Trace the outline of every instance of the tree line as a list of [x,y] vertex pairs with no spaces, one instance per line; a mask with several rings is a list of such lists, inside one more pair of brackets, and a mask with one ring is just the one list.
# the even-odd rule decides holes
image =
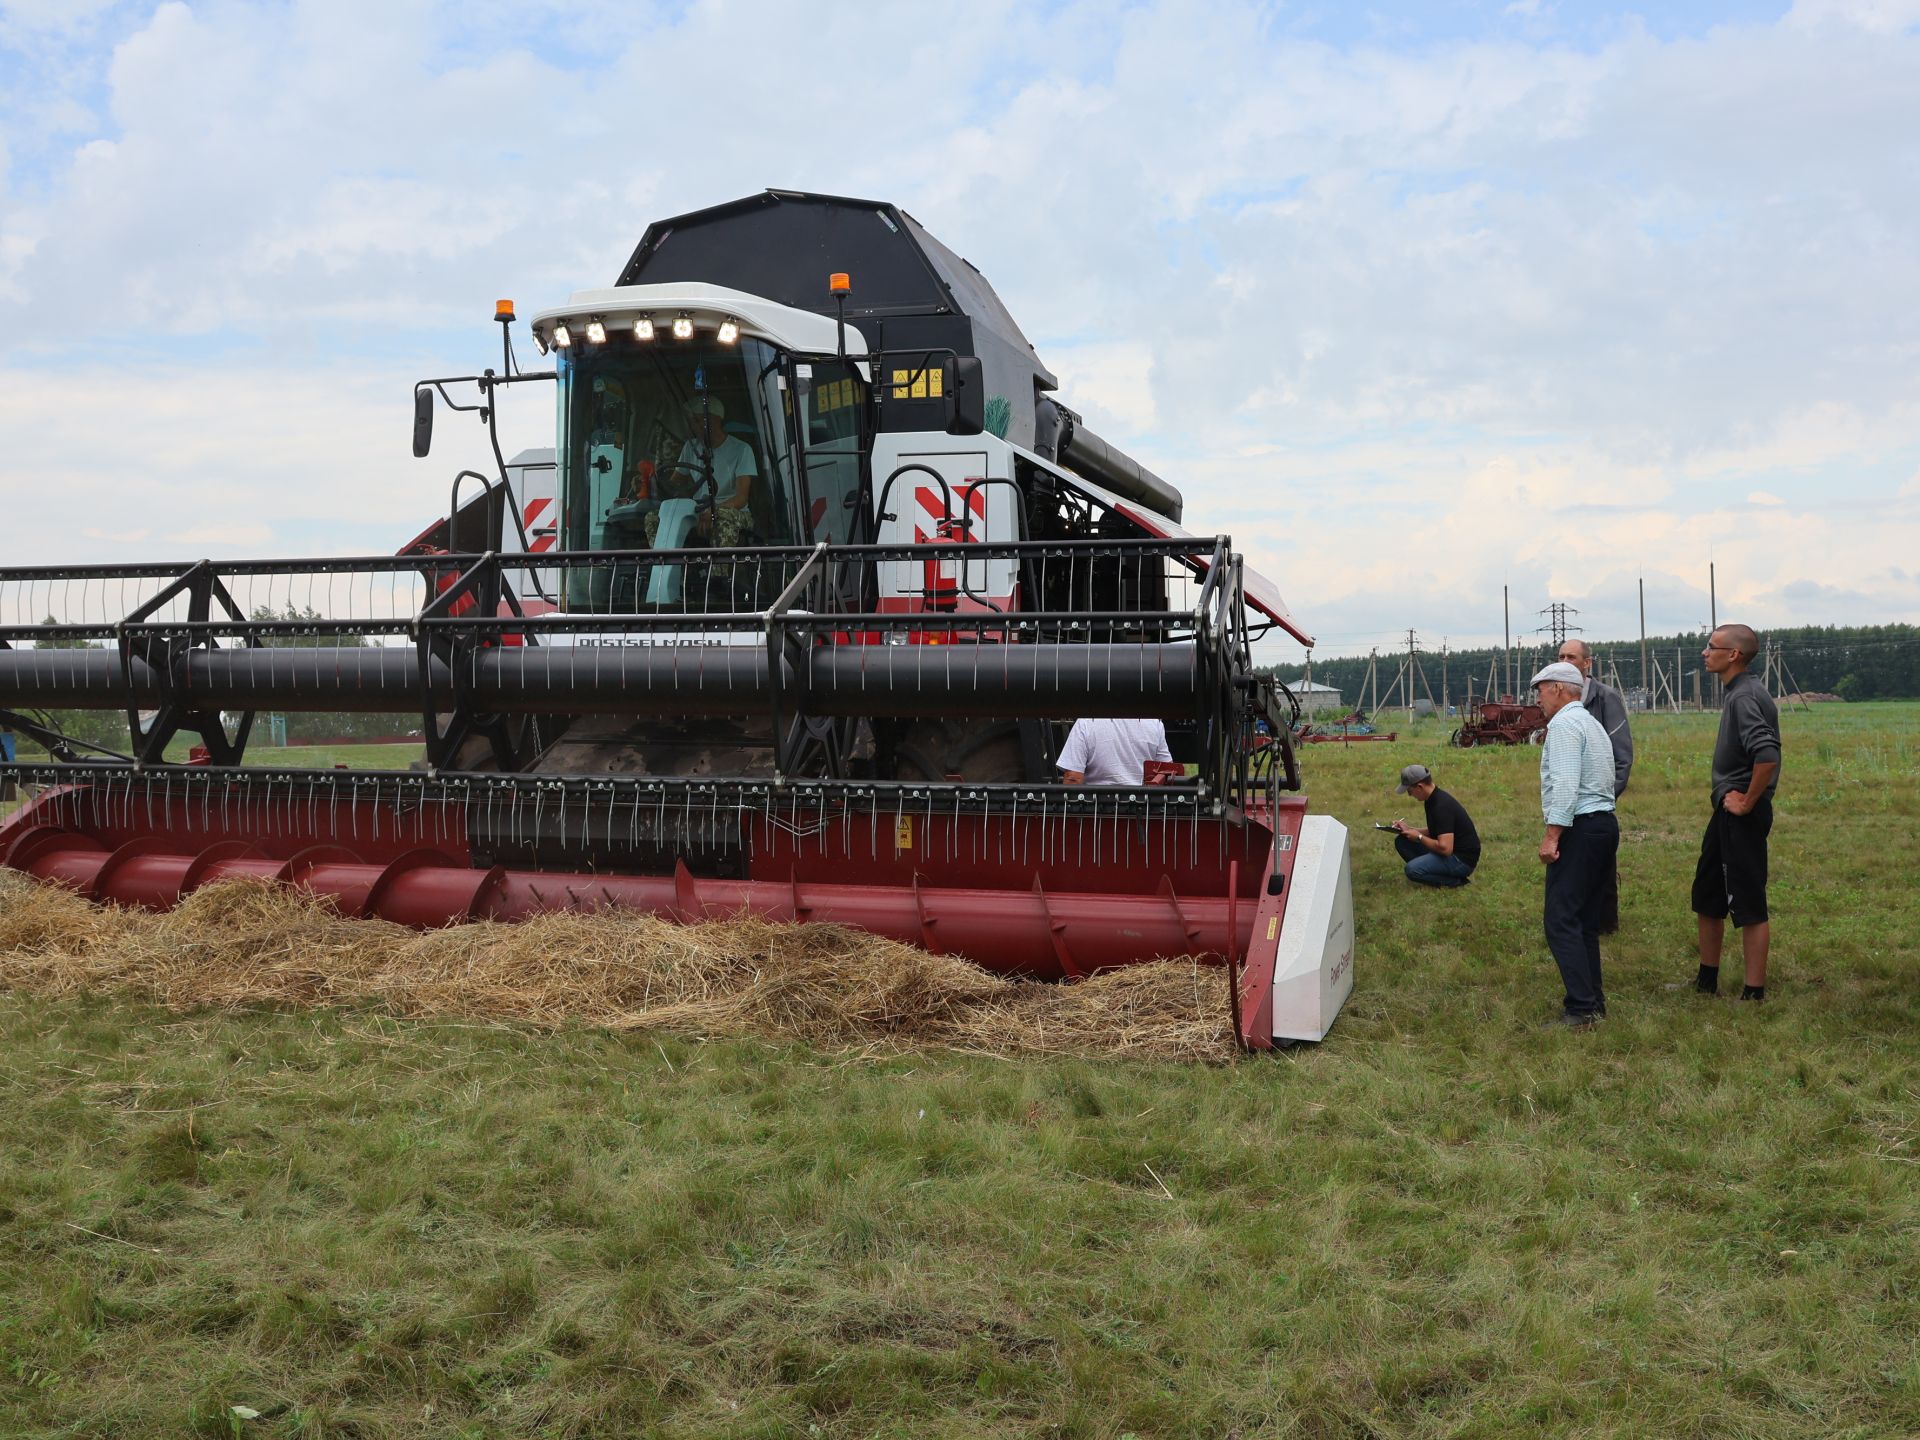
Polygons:
[[[1775,689],[1833,693],[1847,700],[1920,698],[1920,628],[1908,623],[1870,626],[1803,626],[1761,632],[1762,642],[1772,644],[1787,673],[1776,675]],[[1498,646],[1454,651],[1419,650],[1414,695],[1442,700],[1443,686],[1452,704],[1465,705],[1470,679],[1474,697],[1484,697],[1493,674],[1495,694],[1507,688],[1507,671]],[[1693,695],[1691,673],[1701,670],[1702,633],[1649,636],[1645,646],[1652,661],[1671,677],[1678,650],[1684,698]],[[1314,657],[1311,667],[1313,683],[1338,688],[1346,705],[1363,703],[1369,656]],[[1599,674],[1616,673],[1623,688],[1642,684],[1640,640],[1590,641]],[[1520,687],[1553,652],[1545,637],[1529,637],[1526,644],[1515,647],[1513,672]],[[1383,701],[1407,653],[1387,649],[1374,660],[1377,688]],[[1271,666],[1271,673],[1286,683],[1303,679],[1306,665]],[[1703,675],[1702,686],[1715,683]]]

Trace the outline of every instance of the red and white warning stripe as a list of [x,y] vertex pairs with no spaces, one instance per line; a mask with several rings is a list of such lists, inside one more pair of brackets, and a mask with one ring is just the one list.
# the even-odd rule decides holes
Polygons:
[[958,542],[978,542],[983,538],[986,509],[985,487],[969,480],[953,492],[956,503],[964,498],[965,509],[972,512],[973,524],[963,524],[964,515],[956,512],[950,521],[947,517],[947,497],[945,492],[933,486],[917,487],[915,493],[917,511],[914,543],[926,544],[937,539]]
[[528,501],[523,512],[523,520],[529,536],[529,553],[537,553],[553,549],[557,543],[557,523],[550,522],[544,527],[539,526],[538,521],[552,503],[550,497],[538,497]]

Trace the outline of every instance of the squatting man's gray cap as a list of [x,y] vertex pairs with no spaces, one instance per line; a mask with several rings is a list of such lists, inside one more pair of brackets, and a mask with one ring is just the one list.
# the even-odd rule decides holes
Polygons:
[[1557,661],[1545,665],[1529,682],[1529,686],[1537,686],[1543,683],[1555,682],[1584,689],[1585,677],[1578,667],[1568,662]]
[[1428,768],[1420,764],[1410,764],[1401,771],[1400,782],[1395,788],[1395,793],[1406,794],[1415,786],[1429,782],[1432,777]]

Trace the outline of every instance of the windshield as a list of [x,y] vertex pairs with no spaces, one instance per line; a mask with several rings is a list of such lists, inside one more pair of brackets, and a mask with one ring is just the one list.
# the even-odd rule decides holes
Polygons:
[[726,346],[707,334],[688,341],[641,342],[615,334],[600,346],[571,347],[559,355],[561,546],[571,550],[681,548],[697,545],[753,546],[794,543],[795,518],[789,433],[777,350],[751,337]]
[[[860,425],[865,386],[851,367],[836,361],[804,361],[789,367],[782,351],[752,336],[727,345],[705,331],[688,340],[641,341],[616,331],[603,343],[558,351],[560,546],[573,551],[710,550],[721,552],[859,538],[862,461]],[[592,571],[579,571],[569,580],[568,608],[627,609],[625,595],[593,593]],[[670,607],[681,595],[680,580],[635,573],[632,604]]]

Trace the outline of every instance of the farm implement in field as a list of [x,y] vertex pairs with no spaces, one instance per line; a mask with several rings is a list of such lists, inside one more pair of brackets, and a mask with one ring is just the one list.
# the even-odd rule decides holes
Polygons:
[[1498,700],[1476,700],[1470,705],[1466,721],[1452,732],[1449,743],[1462,748],[1491,745],[1538,744],[1544,741],[1547,719],[1545,713],[1538,704],[1516,702],[1508,695]]
[[[428,452],[436,402],[479,411],[491,434],[507,387],[544,381],[560,388],[557,448],[456,478],[447,514],[394,557],[0,570],[0,719],[50,756],[5,767],[36,793],[0,830],[0,863],[113,902],[163,908],[219,878],[265,876],[329,897],[344,913],[422,926],[619,906],[687,922],[740,916],[847,924],[1010,973],[1065,980],[1162,956],[1198,956],[1233,967],[1237,1033],[1249,1049],[1323,1036],[1352,985],[1353,938],[1346,830],[1300,797],[1289,696],[1251,666],[1251,641],[1291,622],[1273,587],[1248,571],[1228,539],[1183,531],[1178,492],[1081,426],[982,277],[892,206],[778,192],[652,226],[616,288],[584,292],[532,322],[553,372],[523,372],[506,341],[501,372],[423,382],[416,394],[415,453]],[[379,772],[262,766],[248,739],[261,714],[402,715],[422,731],[423,767]],[[1053,763],[1069,722],[1087,716],[1156,718],[1184,772],[1162,784],[1065,785]],[[71,715],[92,710],[124,717],[124,740],[83,744]],[[462,382],[479,387],[478,407],[454,402]],[[816,256],[847,265],[824,284]]]
[[1397,741],[1397,732],[1377,730],[1369,717],[1356,710],[1334,720],[1299,724],[1294,733],[1295,741],[1307,744],[1382,742]]

